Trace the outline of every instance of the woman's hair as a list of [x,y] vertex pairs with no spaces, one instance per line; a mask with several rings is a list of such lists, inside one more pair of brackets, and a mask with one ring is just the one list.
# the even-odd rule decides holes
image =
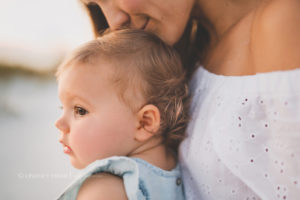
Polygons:
[[[190,79],[193,73],[197,67],[196,64],[201,64],[206,50],[208,46],[210,41],[210,37],[209,33],[199,20],[191,17],[188,22],[185,30],[181,38],[174,46],[178,52],[181,58],[183,65],[186,70],[186,74],[188,79]],[[109,28],[108,24],[104,15],[100,7],[97,4],[92,3],[88,4],[84,4],[91,19],[95,36],[97,37],[102,34],[105,30]],[[202,21],[206,21],[203,18]]]
[[154,105],[159,109],[161,122],[159,132],[163,137],[166,145],[176,152],[179,144],[183,138],[189,117],[188,115],[189,97],[185,74],[180,58],[176,51],[154,35],[141,30],[125,29],[108,33],[100,37],[85,44],[71,54],[59,67],[57,73],[57,77],[68,67],[73,67],[77,64],[88,64],[97,66],[101,63],[109,63],[107,67],[112,71],[110,79],[115,86],[115,88],[121,100],[135,112],[145,105],[150,104]]

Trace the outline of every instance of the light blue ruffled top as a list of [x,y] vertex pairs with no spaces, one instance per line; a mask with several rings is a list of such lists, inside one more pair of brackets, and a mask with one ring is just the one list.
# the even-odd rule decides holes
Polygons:
[[86,179],[92,175],[97,173],[106,172],[122,177],[124,184],[126,193],[129,200],[184,200],[184,195],[180,171],[180,167],[178,164],[174,169],[170,171],[163,170],[141,159],[136,158],[122,157],[111,157],[102,160],[98,160],[94,162],[88,166],[86,172],[72,183],[60,196],[57,200],[75,200],[79,190],[82,184]]

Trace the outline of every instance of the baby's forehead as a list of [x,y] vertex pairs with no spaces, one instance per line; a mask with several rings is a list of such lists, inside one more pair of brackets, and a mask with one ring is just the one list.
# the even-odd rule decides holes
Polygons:
[[136,61],[129,57],[125,58],[126,57],[122,57],[110,56],[112,57],[104,56],[99,56],[92,59],[87,62],[81,64],[87,64],[90,67],[94,67],[98,68],[101,73],[107,73],[107,75],[111,75],[112,78],[125,79],[130,77],[130,79],[139,78],[137,77],[141,78],[143,77]]
[[139,102],[143,102],[145,98],[144,90],[145,82],[144,77],[138,68],[136,63],[129,60],[124,59],[110,58],[103,58],[105,59],[98,58],[93,64],[89,63],[90,67],[96,67],[100,68],[99,73],[101,73],[101,77],[105,77],[109,82],[120,98],[120,99],[131,107],[135,107],[134,104],[139,105]]
[[97,54],[93,54],[85,57],[81,56],[73,57],[69,63],[63,67],[61,71],[64,71],[70,69],[80,69],[81,73],[90,73],[91,76],[97,76],[101,79],[105,79],[110,82],[116,90],[124,96],[124,94],[130,91],[136,94],[141,92],[140,89],[143,81],[143,76],[138,68],[138,63],[133,60],[131,56],[113,56]]
[[119,66],[112,60],[105,59],[101,58],[93,58],[95,59],[81,60],[75,60],[67,67],[65,68],[69,68],[71,70],[76,70],[81,69],[79,70],[83,73],[90,73],[90,75],[101,76],[109,77],[108,76],[108,75],[112,76],[118,72],[119,71],[117,66]]

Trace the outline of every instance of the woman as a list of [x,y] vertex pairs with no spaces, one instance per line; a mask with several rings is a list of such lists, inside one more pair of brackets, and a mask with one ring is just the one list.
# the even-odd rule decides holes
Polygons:
[[180,159],[183,169],[186,199],[297,199],[300,195],[300,89],[299,83],[300,73],[300,11],[300,0],[294,0],[164,0],[83,0],[88,9],[93,22],[96,35],[107,28],[115,30],[125,27],[141,29],[154,33],[170,45],[175,45],[180,53],[189,75],[193,95],[192,110],[192,120],[189,125],[187,138],[182,144],[180,150]]

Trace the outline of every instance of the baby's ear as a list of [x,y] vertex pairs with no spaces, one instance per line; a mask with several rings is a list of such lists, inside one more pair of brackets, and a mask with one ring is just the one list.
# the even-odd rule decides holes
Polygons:
[[135,139],[140,142],[143,142],[154,136],[158,131],[160,127],[160,114],[159,109],[155,106],[151,104],[147,104],[149,105],[146,105],[138,111],[138,119],[139,125],[138,123],[137,131],[135,135]]

